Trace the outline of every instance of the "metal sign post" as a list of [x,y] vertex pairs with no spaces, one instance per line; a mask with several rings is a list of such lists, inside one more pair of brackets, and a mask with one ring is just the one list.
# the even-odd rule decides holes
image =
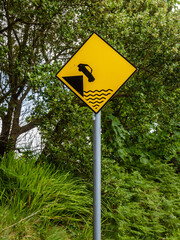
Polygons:
[[93,182],[94,180],[93,189],[93,195],[94,193],[93,202],[93,231],[94,235],[93,239],[96,240],[101,240],[101,111],[98,112],[100,113],[94,114],[93,112]]
[[136,67],[134,66],[126,59],[97,34],[93,33],[78,50],[61,69],[56,76],[73,92],[94,112],[93,119],[93,158],[94,162],[93,166],[94,192],[94,240],[101,240],[101,114],[101,110],[105,105],[116,93],[120,88],[136,71]]

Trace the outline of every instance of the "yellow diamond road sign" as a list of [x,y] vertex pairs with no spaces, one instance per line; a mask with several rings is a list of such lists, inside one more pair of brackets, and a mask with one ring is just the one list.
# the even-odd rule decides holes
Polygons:
[[80,98],[97,114],[102,108],[112,97],[119,89],[130,77],[136,70],[136,68],[105,41],[94,32],[90,37],[81,47],[71,58],[57,74],[57,77],[70,89]]

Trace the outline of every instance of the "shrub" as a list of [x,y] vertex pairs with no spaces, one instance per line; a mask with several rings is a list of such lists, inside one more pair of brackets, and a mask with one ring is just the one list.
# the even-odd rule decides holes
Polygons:
[[159,161],[155,162],[149,171],[149,175],[143,176],[140,171],[136,171],[128,172],[122,167],[108,159],[103,159],[103,184],[102,191],[103,213],[104,219],[103,234],[108,237],[107,239],[127,240],[132,239],[144,239],[149,240],[156,239],[172,239],[171,237],[176,233],[180,227],[180,185],[179,176],[175,173],[173,168],[167,164],[163,164]]

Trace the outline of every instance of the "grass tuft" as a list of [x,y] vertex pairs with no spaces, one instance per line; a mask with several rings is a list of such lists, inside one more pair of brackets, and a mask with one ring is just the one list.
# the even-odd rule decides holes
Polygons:
[[[85,185],[84,185],[78,180],[71,177],[69,173],[63,173],[56,170],[52,165],[42,164],[36,164],[36,159],[30,159],[22,157],[16,157],[12,153],[5,156],[0,163],[0,192],[1,190],[0,199],[0,237],[6,236],[7,232],[9,236],[12,234],[11,230],[19,227],[24,228],[29,221],[35,221],[33,226],[36,226],[36,222],[39,224],[44,224],[48,226],[52,222],[55,224],[64,225],[85,224],[87,219],[91,214],[90,210],[92,203],[92,199],[87,190]],[[63,235],[64,231],[57,229],[57,236]],[[50,236],[46,239],[52,239]]]

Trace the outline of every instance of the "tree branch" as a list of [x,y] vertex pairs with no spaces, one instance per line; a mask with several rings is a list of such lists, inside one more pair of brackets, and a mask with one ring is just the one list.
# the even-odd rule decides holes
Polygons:
[[18,18],[9,24],[7,25],[9,26],[4,27],[6,28],[0,29],[0,34],[1,34],[6,31],[12,28],[13,26],[14,25],[18,22],[22,21],[20,20],[22,19]]
[[0,233],[1,233],[6,230],[13,227],[26,220],[36,215],[45,209],[56,203],[59,199],[56,200],[51,203],[47,205],[41,209],[35,212],[28,216],[13,224],[1,230]]
[[28,131],[29,131],[34,128],[37,122],[39,122],[39,120],[35,120],[33,121],[32,121],[25,125],[21,127],[20,126],[19,135],[20,135]]
[[21,44],[16,32],[14,28],[13,27],[13,32],[18,43],[19,47],[21,47]]
[[29,85],[27,88],[20,99],[21,104],[22,102],[25,98],[31,89],[31,87]]

